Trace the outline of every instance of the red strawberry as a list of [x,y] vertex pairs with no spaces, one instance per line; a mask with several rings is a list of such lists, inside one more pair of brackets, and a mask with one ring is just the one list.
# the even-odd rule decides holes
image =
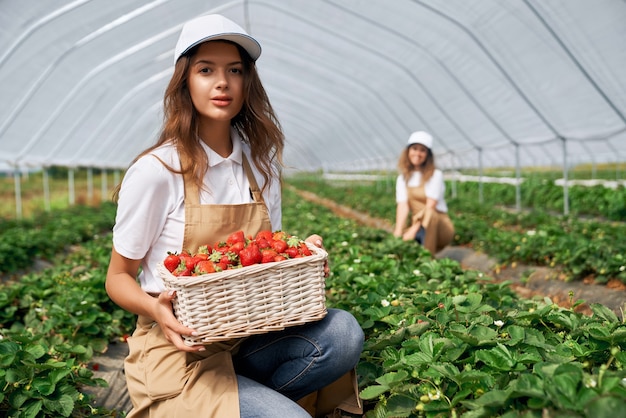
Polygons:
[[287,259],[284,255],[280,254],[279,254],[275,257],[274,261],[277,262],[287,260]]
[[244,249],[240,251],[239,255],[240,261],[242,266],[247,266],[260,263],[262,259],[262,255],[257,244],[253,242],[247,245]]
[[289,247],[283,252],[290,258],[295,258],[299,256],[300,254],[299,247]]
[[276,250],[272,249],[263,249],[262,251],[261,249],[262,258],[261,263],[263,263],[274,262],[276,257],[278,254]]
[[243,231],[241,230],[240,230],[233,233],[227,238],[226,243],[230,245],[233,245],[234,243],[241,242],[245,243],[246,239]]
[[300,244],[300,253],[304,256],[308,256],[312,255],[312,251],[309,249],[305,242],[302,241]]
[[173,272],[179,265],[181,261],[180,257],[175,253],[169,252],[168,251],[168,255],[165,259],[163,263],[165,267],[169,272]]
[[282,231],[276,231],[273,235],[273,239],[276,240],[283,240],[288,238],[288,234],[286,232]]
[[283,240],[273,240],[271,243],[271,247],[279,253],[283,253],[288,248],[288,244]]
[[217,252],[225,253],[229,251],[230,247],[230,245],[224,241],[219,241],[221,242],[217,242],[214,246],[214,251],[219,251]]
[[202,275],[206,274],[213,273],[216,271],[215,267],[212,261],[208,260],[202,260],[196,264],[194,271],[194,273],[198,275]]
[[273,233],[269,230],[263,230],[258,232],[255,238],[257,241],[262,238],[269,242],[270,241],[273,239]]
[[210,254],[212,251],[212,249],[210,245],[208,244],[204,244],[206,245],[201,245],[198,249],[197,254]]
[[255,239],[256,244],[262,249],[269,248],[271,247],[270,242],[272,240],[267,240],[266,238],[262,237]]
[[237,254],[245,247],[245,243],[243,242],[236,242],[230,246],[228,252],[235,253],[233,254]]

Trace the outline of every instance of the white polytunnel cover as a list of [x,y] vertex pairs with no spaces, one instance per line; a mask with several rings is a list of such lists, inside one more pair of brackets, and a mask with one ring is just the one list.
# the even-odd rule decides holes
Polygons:
[[258,62],[260,74],[286,134],[285,163],[303,171],[362,171],[395,168],[397,158],[412,130],[427,130],[435,136],[434,150],[441,168],[575,164],[624,161],[626,146],[626,0],[249,0],[231,1],[157,0],[48,0],[44,1],[0,0],[0,168],[11,169],[59,165],[71,167],[126,168],[135,155],[156,140],[162,119],[161,107],[164,89],[173,69],[173,50],[182,22],[202,14],[221,13],[240,24],[263,45],[263,52]]

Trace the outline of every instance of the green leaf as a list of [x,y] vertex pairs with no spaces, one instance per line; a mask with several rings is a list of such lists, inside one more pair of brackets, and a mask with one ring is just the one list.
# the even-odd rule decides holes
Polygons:
[[626,410],[626,399],[610,396],[604,396],[595,399],[587,404],[584,409],[586,416],[597,418],[615,418],[617,411],[622,411]]
[[604,305],[597,303],[593,303],[589,305],[595,316],[599,317],[605,321],[612,323],[616,323],[620,321],[618,319],[613,311]]
[[498,345],[488,350],[480,350],[476,351],[475,356],[476,360],[480,360],[488,366],[495,369],[505,371],[512,371],[517,361],[513,357],[513,356],[505,346],[499,343]]
[[490,407],[502,407],[508,401],[510,394],[510,390],[499,390],[495,389],[485,393],[481,397],[476,400],[476,403],[481,406]]
[[508,332],[510,339],[506,344],[511,346],[515,346],[524,340],[525,336],[525,330],[523,327],[516,325],[513,325],[506,327],[506,332]]
[[34,359],[38,359],[45,355],[47,351],[47,349],[43,345],[37,344],[38,345],[33,345],[26,347],[25,351],[29,352],[32,355]]
[[47,379],[42,377],[39,377],[33,380],[32,387],[45,397],[53,393],[55,389],[55,384],[51,382]]
[[376,379],[376,382],[384,386],[391,387],[395,384],[404,382],[408,377],[408,372],[405,370],[401,370],[397,372],[390,372],[383,375]]
[[511,381],[509,387],[512,392],[510,397],[518,397],[541,398],[545,396],[543,388],[543,380],[538,377],[538,376],[530,374],[521,374],[518,379]]
[[32,400],[27,402],[22,414],[18,415],[22,418],[36,418],[42,410],[43,404],[42,400]]
[[69,417],[71,415],[74,408],[74,401],[69,395],[65,394],[55,401],[49,401],[45,402],[45,406],[50,410],[58,412],[61,416],[65,417]]
[[387,406],[388,412],[392,414],[391,416],[396,417],[408,417],[415,409],[416,401],[408,396],[400,394],[390,396],[387,402]]
[[369,400],[377,398],[381,395],[386,392],[391,388],[385,385],[373,385],[367,387],[360,392],[360,397],[365,400]]

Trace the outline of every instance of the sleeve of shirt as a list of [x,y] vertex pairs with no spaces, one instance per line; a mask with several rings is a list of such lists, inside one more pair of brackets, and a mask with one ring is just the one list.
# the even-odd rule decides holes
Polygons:
[[401,175],[400,174],[397,178],[396,183],[396,203],[403,203],[408,201],[408,197],[406,183],[403,176]]
[[444,191],[444,186],[443,173],[439,170],[435,170],[432,177],[429,180],[424,186],[425,190],[426,197],[439,201],[443,199]]
[[120,191],[115,225],[113,229],[113,244],[117,252],[126,258],[138,260],[143,259],[154,242],[160,235],[171,207],[172,198],[170,190],[174,190],[173,177],[158,159],[150,155],[141,158],[130,167],[124,177]]

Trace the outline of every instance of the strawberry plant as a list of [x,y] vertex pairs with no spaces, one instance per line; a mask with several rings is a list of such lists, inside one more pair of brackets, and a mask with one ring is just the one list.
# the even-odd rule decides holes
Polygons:
[[284,205],[285,226],[299,234],[297,228],[320,233],[329,252],[331,275],[327,282],[327,304],[352,311],[366,333],[365,347],[358,368],[361,396],[366,401],[366,417],[492,417],[545,416],[604,417],[626,407],[626,325],[607,308],[597,304],[592,305],[593,316],[585,316],[570,309],[561,308],[549,300],[523,300],[511,291],[507,283],[496,283],[476,272],[463,270],[457,262],[448,259],[436,260],[419,246],[391,238],[388,232],[360,227],[353,221],[337,218],[329,211],[297,199],[287,191],[285,201],[296,203]]

